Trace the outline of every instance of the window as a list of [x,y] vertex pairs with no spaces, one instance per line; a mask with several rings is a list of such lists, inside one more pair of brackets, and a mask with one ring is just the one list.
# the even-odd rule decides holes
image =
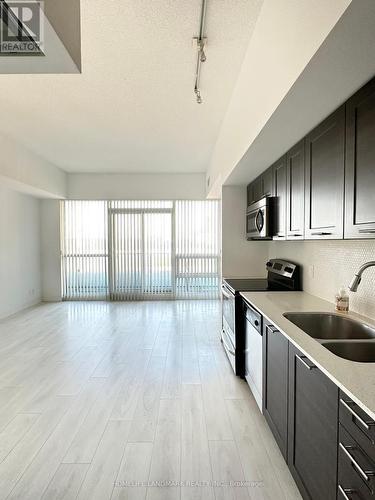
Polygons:
[[64,299],[95,299],[128,300],[173,298],[217,298],[219,294],[220,270],[219,205],[217,200],[201,201],[61,201],[62,237],[62,278]]

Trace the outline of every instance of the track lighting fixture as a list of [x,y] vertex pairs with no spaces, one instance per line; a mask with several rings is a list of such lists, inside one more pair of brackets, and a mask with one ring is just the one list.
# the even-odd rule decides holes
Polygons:
[[202,0],[199,37],[193,37],[193,42],[196,47],[197,51],[197,61],[196,66],[195,81],[194,92],[196,96],[196,100],[198,104],[202,104],[202,99],[200,89],[200,82],[201,64],[206,61],[206,55],[204,49],[207,39],[204,34],[206,11],[207,0]]

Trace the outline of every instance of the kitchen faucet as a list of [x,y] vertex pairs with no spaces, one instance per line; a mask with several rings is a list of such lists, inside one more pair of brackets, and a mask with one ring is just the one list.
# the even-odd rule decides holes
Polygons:
[[365,269],[369,267],[375,266],[375,261],[369,261],[361,266],[359,270],[355,275],[352,280],[349,286],[349,290],[353,291],[351,292],[356,292],[361,281],[362,275]]

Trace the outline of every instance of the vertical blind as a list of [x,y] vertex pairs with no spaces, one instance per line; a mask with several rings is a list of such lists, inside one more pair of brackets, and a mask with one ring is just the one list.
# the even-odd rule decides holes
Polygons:
[[128,300],[174,298],[217,298],[219,294],[220,272],[220,223],[219,213],[220,205],[217,200],[201,201],[61,201],[61,246],[63,299],[95,299]]
[[176,296],[180,298],[198,297],[203,295],[216,296],[218,292],[220,268],[219,205],[218,201],[177,201],[175,207],[176,252],[175,256],[176,268]]
[[85,299],[106,299],[108,294],[108,264],[107,209],[106,202],[100,201],[63,201],[60,206],[61,212],[61,248],[62,260],[61,264],[62,274],[62,295],[64,299],[80,298]]

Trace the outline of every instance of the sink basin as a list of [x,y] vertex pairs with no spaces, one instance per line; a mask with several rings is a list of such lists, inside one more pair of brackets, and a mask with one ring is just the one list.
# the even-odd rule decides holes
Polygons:
[[353,361],[368,363],[375,362],[375,342],[360,342],[356,341],[354,342],[328,342],[323,344],[323,346],[336,355],[342,358]]
[[375,329],[358,321],[339,315],[331,313],[314,312],[298,313],[294,313],[290,312],[283,315],[286,318],[310,336],[316,339],[338,339],[342,340],[361,339],[375,339]]

